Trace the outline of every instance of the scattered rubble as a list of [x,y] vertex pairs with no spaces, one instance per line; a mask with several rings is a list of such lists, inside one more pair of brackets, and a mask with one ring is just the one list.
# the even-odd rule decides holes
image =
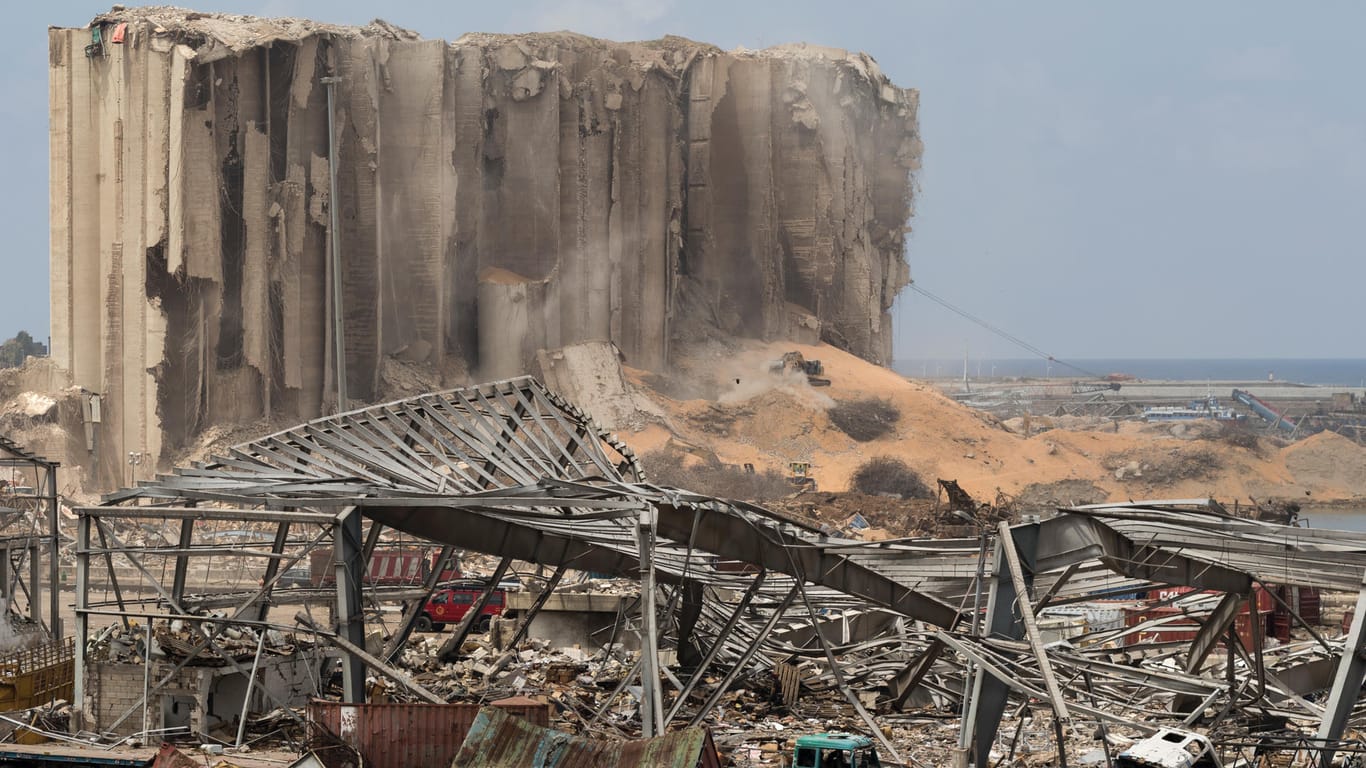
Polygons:
[[[457,764],[475,764],[499,743],[543,741],[605,756],[658,749],[713,768],[713,742],[735,765],[787,765],[800,736],[840,729],[877,742],[887,762],[1030,766],[1222,760],[1229,765],[1293,765],[1364,752],[1357,704],[1366,674],[1366,535],[1304,528],[1283,498],[1229,511],[1212,501],[1080,505],[1157,488],[1202,489],[1237,477],[1235,498],[1310,482],[1340,498],[1362,493],[1363,452],[1324,435],[1272,452],[1183,426],[1123,434],[1109,405],[1001,424],[871,365],[891,351],[886,310],[908,277],[901,254],[919,150],[916,93],[893,86],[868,56],[804,45],[728,53],[680,38],[618,44],[567,33],[467,36],[447,45],[378,21],[364,28],[118,5],[81,30],[51,29],[54,169],[54,285],[58,289],[48,386],[7,383],[0,425],[86,459],[92,481],[125,489],[66,511],[42,460],[0,443],[36,479],[1,477],[3,641],[13,641],[24,599],[34,636],[44,628],[39,561],[74,572],[78,643],[0,660],[0,687],[43,677],[50,703],[0,717],[0,739],[138,745],[173,739],[168,765],[282,743],[317,763],[362,764],[351,722],[326,733],[305,702],[471,705],[516,697],[549,707],[550,733],[485,710]],[[341,283],[351,399],[334,394],[323,276],[328,213],[348,212],[335,239],[358,244]],[[778,479],[783,493],[727,493],[646,473],[628,439],[646,434],[663,438],[662,460]],[[936,500],[834,492],[879,456],[901,463],[909,477],[939,478]],[[320,125],[334,95],[344,113],[335,169]],[[458,595],[469,607],[443,630],[420,610]],[[99,200],[132,200],[127,222],[98,226]],[[116,125],[116,151],[89,165],[75,160]],[[146,166],[130,196],[120,169],[128,156]],[[473,363],[495,384],[467,386]],[[187,458],[173,473],[156,472],[177,451]],[[45,627],[63,635],[55,597]],[[783,155],[745,151],[756,140]]]
[[[1255,737],[1263,751],[1286,753],[1327,737],[1335,749],[1354,750],[1352,706],[1366,672],[1344,649],[1366,647],[1366,620],[1327,630],[1346,607],[1318,594],[1357,590],[1366,567],[1366,536],[1237,518],[1215,503],[1138,503],[1066,508],[1051,516],[1016,517],[1018,501],[1005,494],[980,503],[959,483],[944,479],[939,502],[814,493],[794,495],[782,511],[649,483],[627,447],[531,379],[517,379],[354,411],[283,431],[118,495],[112,504],[77,508],[83,538],[96,531],[145,578],[156,578],[142,559],[163,555],[163,573],[189,572],[192,559],[234,557],[250,572],[249,550],[297,561],[321,545],[336,552],[332,616],[300,613],[287,625],[270,604],[296,592],[276,590],[272,570],[238,594],[165,596],[133,604],[119,595],[97,611],[78,594],[78,615],[124,616],[77,653],[78,666],[143,682],[158,697],[164,664],[211,671],[195,691],[223,676],[297,663],[303,673],[290,693],[266,687],[278,703],[270,727],[301,716],[293,693],[387,702],[480,702],[524,695],[551,704],[551,725],[574,734],[627,738],[704,725],[737,764],[780,765],[799,735],[838,728],[875,738],[886,759],[939,765],[963,749],[991,761],[1081,764],[1140,744],[1161,727],[1196,732],[1227,757]],[[375,553],[383,532],[479,552],[461,557],[473,604],[446,634],[412,633],[413,613],[386,609],[397,598],[411,606],[436,588],[442,567],[385,599],[382,585],[365,581],[366,539]],[[226,717],[204,704],[189,731],[229,743],[259,722],[238,712]],[[95,731],[142,700],[78,701],[72,715]],[[484,632],[473,629],[491,595],[512,590]],[[527,627],[569,617],[577,620],[550,640]],[[100,564],[103,544],[77,554],[82,579]],[[150,516],[180,520],[178,536],[141,524]],[[248,520],[277,535],[237,535]],[[141,620],[156,602],[149,641]],[[311,541],[293,537],[303,528],[324,532]],[[1273,719],[1280,729],[1274,736],[1259,729]]]

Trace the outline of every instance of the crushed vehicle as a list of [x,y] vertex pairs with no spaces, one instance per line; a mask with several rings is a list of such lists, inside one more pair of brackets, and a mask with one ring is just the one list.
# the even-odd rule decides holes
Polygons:
[[1134,744],[1128,749],[1119,754],[1115,763],[1118,768],[1221,768],[1220,762],[1209,740],[1200,734],[1169,728],[1162,728],[1155,734]]
[[882,765],[877,751],[869,737],[841,732],[802,735],[796,741],[793,763],[795,768],[878,768]]

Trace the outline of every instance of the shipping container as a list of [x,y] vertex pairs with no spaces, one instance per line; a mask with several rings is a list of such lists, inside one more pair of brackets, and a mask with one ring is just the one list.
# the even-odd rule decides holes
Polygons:
[[1036,621],[1042,640],[1046,644],[1069,640],[1087,634],[1087,623],[1085,618],[1080,616],[1041,616]]
[[1304,621],[1312,625],[1319,625],[1322,620],[1320,593],[1317,588],[1305,586],[1294,587],[1293,596],[1295,600],[1288,601]]
[[[1125,645],[1135,645],[1143,643],[1189,642],[1194,640],[1201,627],[1200,621],[1195,617],[1188,617],[1182,609],[1174,606],[1135,608],[1126,610],[1126,626],[1133,628],[1149,620],[1176,617],[1156,627],[1126,636]],[[1251,623],[1249,610],[1245,607],[1235,616],[1234,627],[1244,647],[1250,650],[1254,647],[1254,631],[1259,633],[1259,642],[1265,642],[1267,625],[1273,613],[1269,611],[1257,611],[1257,621]]]
[[1059,606],[1049,606],[1042,611],[1040,615],[1053,616],[1078,616],[1085,619],[1087,632],[1092,633],[1115,630],[1125,627],[1126,609],[1141,607],[1142,604],[1132,600],[1096,600]]
[[[444,564],[437,563],[439,552],[433,548],[393,547],[381,547],[374,550],[371,556],[364,583],[368,585],[389,586],[413,586],[422,584],[433,567],[443,567],[438,581],[447,581],[462,577],[458,562],[453,556]],[[336,585],[335,571],[336,563],[333,550],[315,550],[310,553],[310,570],[313,587],[323,587]]]
[[[1282,602],[1297,614],[1309,625],[1318,625],[1321,621],[1321,602],[1317,588],[1301,586],[1280,586],[1275,588]],[[1278,602],[1276,606],[1276,636],[1282,640],[1288,640],[1290,631],[1296,624],[1289,611]]]
[[[1194,587],[1184,586],[1167,586],[1148,591],[1148,599],[1156,601],[1164,601],[1198,592]],[[1255,586],[1254,591],[1257,601],[1258,610],[1265,612],[1276,610],[1277,605],[1275,598],[1260,586]],[[1218,598],[1224,593],[1206,590],[1198,593]]]
[[[309,720],[360,751],[367,768],[448,768],[466,737],[481,705],[470,703],[439,704],[407,703],[348,704],[324,700],[312,700],[309,705]],[[491,704],[534,725],[549,727],[550,709],[548,704],[524,697],[500,700]]]

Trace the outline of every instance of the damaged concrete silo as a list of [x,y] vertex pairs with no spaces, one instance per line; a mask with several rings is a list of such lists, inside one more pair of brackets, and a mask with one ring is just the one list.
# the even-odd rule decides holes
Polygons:
[[894,87],[866,55],[802,46],[730,53],[679,38],[622,44],[570,34],[468,35],[452,43],[424,39],[380,22],[361,28],[143,7],[106,13],[84,29],[50,29],[53,357],[75,383],[104,395],[98,473],[106,484],[120,477],[128,450],[158,457],[211,424],[311,418],[333,409],[328,108],[323,78],[334,77],[343,336],[350,398],[366,402],[382,397],[384,365],[395,356],[457,380],[466,372],[498,378],[524,372],[537,349],[610,339],[633,366],[665,370],[671,341],[712,330],[735,335],[780,339],[818,326],[824,339],[874,361],[890,358],[889,307],[908,276],[901,248],[919,150],[915,92]]

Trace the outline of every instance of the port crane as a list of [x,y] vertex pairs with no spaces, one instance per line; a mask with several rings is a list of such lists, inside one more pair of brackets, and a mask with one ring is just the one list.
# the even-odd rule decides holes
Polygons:
[[1291,421],[1284,413],[1247,391],[1235,388],[1232,392],[1232,399],[1246,406],[1268,423],[1270,429],[1281,429],[1293,435],[1298,428],[1298,424]]

